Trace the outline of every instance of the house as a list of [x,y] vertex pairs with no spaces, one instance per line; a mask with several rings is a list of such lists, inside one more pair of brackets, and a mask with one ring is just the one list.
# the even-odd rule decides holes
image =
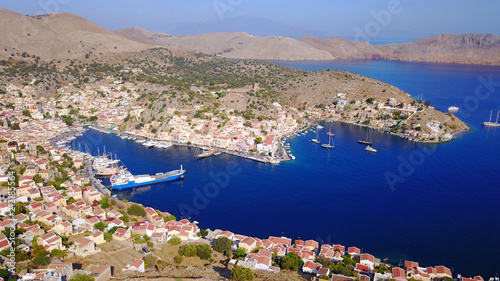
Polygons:
[[10,249],[11,245],[8,239],[7,238],[3,238],[5,239],[0,240],[0,251],[4,250],[5,249]]
[[0,214],[1,216],[5,216],[9,214],[11,209],[10,203],[8,202],[3,202],[1,203],[0,204]]
[[374,269],[375,263],[375,259],[373,255],[369,254],[361,254],[360,261],[360,263],[367,266],[371,269]]
[[452,273],[450,269],[444,266],[436,266],[435,269],[436,269],[436,273],[439,278],[443,278],[445,277],[452,278]]
[[407,281],[405,271],[401,268],[397,267],[393,267],[395,268],[392,268],[392,272],[393,278],[394,279],[397,281]]
[[95,242],[92,241],[86,238],[81,237],[77,239],[76,239],[74,243],[70,248],[69,250],[75,253],[75,255],[81,257],[85,257],[101,252],[100,248],[95,247]]
[[280,244],[286,246],[286,247],[290,247],[291,245],[291,241],[293,241],[289,238],[283,237],[278,237],[270,236],[268,239],[276,245]]
[[[68,280],[71,279],[74,275],[74,271],[73,266],[71,262],[54,262],[48,265],[46,274],[49,273],[46,277],[48,276],[52,276],[53,277],[58,276],[62,279],[59,280]],[[58,280],[58,279],[47,278],[43,278],[44,281],[45,280]],[[36,279],[36,278],[32,280],[42,280],[42,279]]]
[[133,263],[129,265],[128,264],[121,270],[126,271],[135,271],[143,273],[145,272],[145,266],[144,261],[140,259],[136,259]]
[[96,232],[86,238],[92,241],[97,245],[105,243],[107,241],[105,241],[103,232],[99,231]]
[[85,269],[85,270],[88,274],[89,275],[93,276],[95,281],[106,281],[111,279],[112,275],[111,266],[107,265],[99,265],[89,264]]
[[355,280],[354,277],[348,277],[343,275],[337,274],[333,274],[331,280],[332,281],[353,281]]
[[324,267],[320,268],[317,272],[316,276],[318,277],[327,276],[330,274],[330,269],[328,268],[322,268]]
[[115,210],[110,210],[109,212],[108,210],[107,217],[110,218],[118,218],[122,216],[123,214]]
[[348,252],[351,256],[355,257],[353,256],[360,256],[361,254],[361,252],[359,248],[355,247],[350,247],[348,248]]
[[73,228],[72,224],[67,221],[63,221],[63,222],[54,226],[51,230],[52,231],[57,234],[63,236],[69,236],[73,234]]
[[44,247],[49,252],[54,249],[63,250],[64,248],[61,237],[56,234],[53,232],[49,232],[37,238],[38,245],[40,245]]
[[233,233],[229,231],[223,231],[219,233],[216,237],[216,239],[221,237],[225,237],[231,240],[235,239],[234,238],[234,233]]
[[409,261],[405,260],[404,265],[405,263],[405,268],[415,268],[419,267],[419,263],[417,262]]
[[370,272],[370,268],[367,266],[363,264],[357,263],[354,269],[355,272],[360,273],[364,273],[369,274]]
[[151,239],[150,241],[157,244],[161,244],[165,242],[166,241],[166,237],[165,232],[161,231],[159,232],[155,232],[151,235]]
[[254,253],[250,253],[245,258],[247,261],[252,259],[256,261],[256,263],[254,268],[268,270],[272,264],[272,259],[264,254]]
[[336,244],[338,245],[333,245],[333,250],[336,251],[340,252],[343,255],[345,252],[345,247],[342,245]]
[[127,240],[131,238],[131,233],[129,229],[118,228],[113,235],[112,234],[114,240],[119,241],[123,241]]
[[107,227],[108,230],[111,229],[116,226],[117,227],[125,227],[125,225],[123,221],[117,218],[116,218],[110,222]]
[[302,268],[302,271],[305,273],[317,274],[318,270],[323,267],[322,266],[321,264],[310,261],[306,261],[308,262],[305,262]]
[[318,250],[319,248],[319,243],[317,241],[313,240],[308,240],[306,241],[305,242],[304,247],[309,249],[309,250],[314,252]]
[[90,231],[93,231],[94,229],[94,225],[99,222],[100,222],[99,218],[95,217],[90,217],[92,218],[85,219],[84,228],[85,228]]
[[256,247],[257,240],[253,238],[249,237],[248,237],[244,239],[238,244],[238,247],[244,248],[248,253],[252,252],[257,246]]

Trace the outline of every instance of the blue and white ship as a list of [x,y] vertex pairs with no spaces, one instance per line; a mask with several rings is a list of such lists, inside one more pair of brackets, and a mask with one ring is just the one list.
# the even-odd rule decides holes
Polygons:
[[179,170],[175,170],[164,173],[158,173],[153,176],[148,174],[144,175],[137,175],[135,176],[129,171],[125,168],[121,170],[118,174],[111,177],[110,179],[111,185],[113,190],[117,190],[154,184],[178,179],[183,178],[185,171],[181,165]]

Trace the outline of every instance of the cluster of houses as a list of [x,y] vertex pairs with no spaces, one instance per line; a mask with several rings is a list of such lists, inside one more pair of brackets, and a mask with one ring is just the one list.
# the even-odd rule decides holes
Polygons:
[[[206,237],[212,241],[218,238],[225,237],[233,241],[233,251],[237,248],[244,248],[248,254],[242,260],[231,260],[231,263],[253,269],[267,270],[277,272],[281,271],[279,267],[273,265],[273,256],[282,257],[289,253],[296,253],[304,262],[302,271],[317,277],[331,276],[331,281],[353,281],[357,279],[364,281],[377,281],[388,280],[405,281],[410,279],[426,281],[430,281],[445,278],[445,277],[452,278],[452,273],[450,269],[444,266],[428,267],[420,267],[417,262],[405,261],[404,268],[398,267],[394,267],[383,273],[377,273],[375,269],[381,265],[381,260],[368,253],[362,253],[360,249],[356,247],[350,247],[346,250],[345,246],[338,244],[334,245],[324,244],[320,247],[318,242],[314,240],[295,240],[292,245],[292,239],[284,237],[277,237],[271,236],[267,239],[263,239],[236,234],[229,231],[215,230]],[[330,260],[335,263],[343,261],[347,253],[356,262],[354,270],[358,275],[356,278],[332,273],[329,268],[315,261],[319,258]],[[484,281],[480,275],[473,278],[460,278],[464,281]]]
[[[308,116],[314,119],[324,119],[335,120],[357,124],[360,123],[382,130],[390,131],[393,126],[398,125],[399,121],[393,118],[393,112],[399,111],[399,116],[406,119],[417,113],[421,105],[409,102],[397,101],[394,97],[382,102],[374,100],[370,103],[362,100],[348,100],[348,94],[340,93],[336,96],[338,100],[336,104],[332,104],[323,108],[309,107],[301,112],[296,108],[291,108],[291,110],[296,112],[300,117],[304,117]],[[437,139],[441,138],[443,140],[451,139],[451,135],[443,130],[442,123],[435,119],[433,119],[424,124],[417,120],[410,124],[404,120],[407,127],[400,135],[404,137],[421,140]]]

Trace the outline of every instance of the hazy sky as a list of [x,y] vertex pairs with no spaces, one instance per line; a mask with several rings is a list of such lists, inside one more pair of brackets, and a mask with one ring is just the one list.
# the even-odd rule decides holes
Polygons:
[[500,34],[500,0],[316,0],[312,1],[298,0],[204,0],[152,0],[148,1],[122,0],[0,0],[0,7],[24,14],[40,14],[56,12],[71,12],[112,30],[136,26],[153,31],[159,31],[176,35],[221,31],[244,31],[258,35],[282,35],[291,36],[314,35],[322,36],[345,35],[353,35],[360,32],[378,36],[398,36],[417,37],[442,33],[470,33],[475,32]]

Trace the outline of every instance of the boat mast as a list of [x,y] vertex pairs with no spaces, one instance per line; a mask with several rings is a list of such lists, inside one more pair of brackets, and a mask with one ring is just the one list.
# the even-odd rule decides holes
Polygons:
[[496,122],[498,125],[498,122],[500,111],[497,112],[497,117]]
[[492,114],[492,110],[490,113],[490,118],[489,123],[491,123]]

